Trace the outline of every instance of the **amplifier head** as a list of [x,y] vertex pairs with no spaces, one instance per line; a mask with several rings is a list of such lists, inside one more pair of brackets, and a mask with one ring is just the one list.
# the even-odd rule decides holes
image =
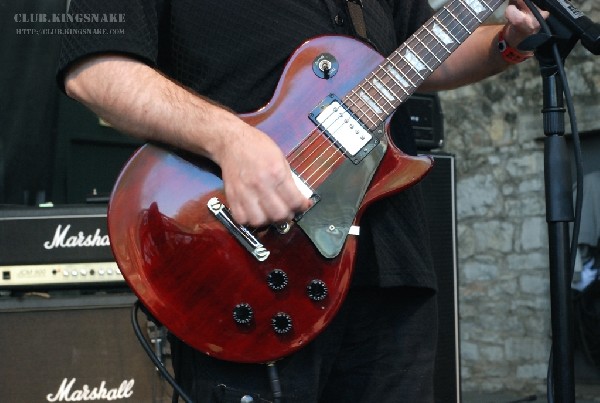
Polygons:
[[13,209],[0,209],[0,289],[24,288],[35,289],[50,287],[76,287],[105,284],[125,283],[112,255],[107,229],[105,206],[70,206],[66,207]]

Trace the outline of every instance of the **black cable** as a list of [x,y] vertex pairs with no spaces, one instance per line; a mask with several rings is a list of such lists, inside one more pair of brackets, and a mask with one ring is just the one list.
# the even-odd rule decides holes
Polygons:
[[282,395],[282,391],[278,373],[275,362],[271,362],[267,364],[267,369],[271,386],[273,397],[273,403],[277,403],[281,402]]
[[[558,71],[559,76],[562,82],[562,86],[571,126],[573,141],[573,151],[575,159],[576,177],[576,190],[575,219],[573,227],[570,249],[571,256],[569,278],[570,283],[574,273],[581,219],[581,213],[583,201],[583,167],[581,147],[575,109],[574,111],[573,101],[567,78],[561,56],[556,43],[552,43],[552,49],[553,55]],[[548,403],[553,403],[554,399],[553,370],[553,354],[551,345],[547,375],[547,393]],[[548,37],[552,37],[552,33],[548,25],[535,5],[529,0],[523,0],[540,24],[542,30]]]
[[131,318],[132,325],[134,332],[140,343],[140,344],[155,366],[163,377],[172,387],[174,391],[173,401],[177,402],[177,396],[181,397],[186,403],[193,403],[193,402],[180,387],[155,354],[147,340],[143,335],[138,322],[138,312],[140,308],[140,303],[138,299],[132,307]]

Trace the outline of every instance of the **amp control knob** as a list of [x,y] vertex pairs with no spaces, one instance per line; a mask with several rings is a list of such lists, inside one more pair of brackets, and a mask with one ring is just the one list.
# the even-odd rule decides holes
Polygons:
[[271,321],[274,331],[279,334],[285,334],[291,331],[293,326],[292,325],[292,321],[291,316],[284,312],[280,312],[272,317]]
[[240,303],[235,306],[233,310],[233,318],[236,323],[242,325],[248,325],[252,321],[253,317],[253,310],[249,304],[245,303]]
[[327,287],[324,281],[316,279],[310,282],[307,286],[307,293],[310,299],[314,301],[322,301],[327,297],[328,291]]
[[284,271],[279,269],[272,270],[267,276],[267,283],[272,290],[277,291],[283,290],[288,284],[288,275]]

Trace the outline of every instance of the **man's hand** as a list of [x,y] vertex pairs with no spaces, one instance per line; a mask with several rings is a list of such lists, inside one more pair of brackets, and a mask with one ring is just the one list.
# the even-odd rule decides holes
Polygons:
[[[539,31],[540,27],[539,23],[531,11],[527,6],[523,0],[510,0],[509,4],[505,10],[505,16],[508,21],[505,30],[505,38],[507,43],[514,48],[518,48],[519,45],[523,40]],[[546,19],[549,15],[548,12],[540,10],[542,16]]]
[[231,211],[235,220],[240,224],[258,227],[268,224],[285,222],[290,220],[298,213],[308,210],[312,202],[302,194],[294,182],[289,164],[277,145],[264,133],[249,125],[245,125],[237,135],[231,137],[232,142],[216,156],[216,161],[221,167],[228,207]]
[[189,91],[143,63],[121,55],[98,55],[87,58],[71,68],[66,77],[65,86],[68,94],[84,104],[120,131],[142,139],[170,144],[174,146],[211,159],[221,167],[227,202],[235,220],[242,225],[260,226],[291,220],[296,213],[306,211],[311,205],[311,201],[300,193],[293,179],[289,165],[276,143],[264,133],[248,124],[224,108]]

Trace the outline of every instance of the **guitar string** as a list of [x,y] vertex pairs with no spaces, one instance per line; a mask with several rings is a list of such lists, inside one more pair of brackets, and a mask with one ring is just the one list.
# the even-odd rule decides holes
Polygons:
[[[328,139],[328,136],[317,126],[312,130],[310,134],[305,140],[315,137],[308,145],[303,148],[301,148],[297,154],[304,157],[301,161],[297,161],[298,157],[293,158],[290,162],[290,166],[294,162],[296,169],[309,160],[310,156],[317,152],[319,147],[324,145],[325,149],[315,158],[308,165],[303,171],[295,172],[300,176],[306,176],[308,177],[303,178],[309,187],[314,188],[318,182],[318,179],[311,183],[312,176],[322,168],[336,153],[341,155],[331,164],[329,169],[334,166],[336,162],[340,160],[343,156],[340,150],[341,143],[334,139]],[[327,151],[329,154],[323,162],[319,166],[315,168],[314,165],[322,156],[326,155]],[[324,131],[326,131],[342,117],[337,116]],[[309,147],[319,140],[322,142],[315,147]],[[308,176],[306,174],[307,171],[312,168],[313,173]],[[327,118],[328,118],[337,112],[333,111]],[[310,151],[307,155],[306,151]]]
[[[402,46],[393,52],[392,56],[385,60],[383,65],[369,74],[362,82],[343,99],[343,103],[350,108],[349,104],[354,105],[358,110],[354,112],[359,119],[367,118],[373,123],[377,123],[358,104],[352,97],[359,97],[357,90],[362,90],[381,108],[387,117],[397,108],[381,91],[372,85],[368,88],[375,90],[379,97],[374,96],[372,92],[364,88],[365,84],[371,80],[376,79],[383,84],[385,89],[390,90],[402,102],[403,97],[399,97],[394,90],[398,85],[408,96],[412,93],[407,92],[405,87],[400,85],[383,69],[388,61],[393,63],[393,57],[399,57],[407,62],[403,66],[410,66],[409,62],[399,53],[407,48],[431,71],[423,76],[414,68],[410,69],[408,75],[412,70],[413,76],[409,77],[404,69],[400,69],[406,79],[411,82],[414,91],[423,80],[435,70],[430,68],[426,60],[433,56],[438,62],[437,68],[443,61],[438,58],[432,50],[436,46],[443,47],[448,56],[472,33],[465,25],[473,29],[482,22],[473,11],[460,0],[454,0],[447,5],[424,25]],[[289,155],[296,155],[289,161],[291,166],[301,155],[305,158],[295,167],[299,167],[304,163],[316,152],[317,148],[313,147],[316,141],[322,140],[319,146],[330,143],[305,169],[297,174],[302,177],[309,169],[313,168],[313,173],[306,178],[303,178],[309,187],[314,187],[317,182],[344,157],[337,140],[328,141],[327,137],[320,128],[316,127]],[[453,34],[455,48],[450,52],[437,36],[427,27],[436,21],[450,32],[455,31],[457,22],[468,33],[463,40],[457,40]],[[329,155],[316,169],[313,165],[328,151]],[[333,162],[323,170],[323,166],[337,153],[339,155]],[[388,111],[380,102],[383,98],[392,108]],[[429,42],[425,43],[418,37],[422,34]],[[312,182],[312,176],[318,172],[322,173]],[[488,15],[495,10],[483,1],[490,11]],[[338,116],[325,131],[326,131],[342,116]],[[387,79],[378,77],[377,73],[382,73]],[[418,84],[412,83],[416,77]],[[449,26],[454,23],[455,29]],[[457,20],[463,19],[464,24]],[[311,151],[306,155],[305,150]],[[433,47],[426,46],[433,43]],[[312,139],[307,145],[305,142]],[[470,14],[471,18],[467,18]]]
[[[447,29],[445,30],[452,31],[447,26],[447,18],[454,20],[460,19],[454,16],[458,13],[469,27],[474,22],[481,25],[482,21],[470,8],[463,5],[463,10],[456,11],[459,1],[446,5],[444,10],[437,14],[419,29],[415,35],[407,42],[407,46],[421,61],[432,56],[437,58],[436,54],[432,50],[432,48],[441,47],[446,51],[447,56],[452,52],[447,49],[439,38],[432,33],[429,27],[433,24],[434,20]],[[414,79],[418,74],[414,69],[413,73],[412,77],[408,76],[403,69],[399,69],[404,75],[406,79],[412,83]],[[395,93],[395,84],[390,85],[390,78],[388,77],[387,81],[383,79],[385,84]],[[402,48],[400,48],[387,60],[393,63],[393,57],[399,55]],[[370,77],[378,78],[377,74],[383,70],[380,69],[373,72]],[[420,40],[420,35],[430,40],[426,43]],[[490,11],[489,15],[493,12],[493,8],[484,3]],[[399,87],[406,93],[404,86]],[[455,37],[450,33],[455,38],[455,44],[462,41],[457,41]],[[419,75],[419,82],[423,78]],[[389,75],[384,69],[383,73]],[[464,15],[470,16],[470,18],[464,17]],[[426,62],[426,67],[429,67]],[[442,18],[435,18],[441,16]],[[439,62],[443,61],[438,59]],[[418,86],[413,84],[414,87]],[[403,97],[397,97],[401,99]],[[396,65],[397,72],[398,70]]]
[[[417,75],[413,69],[412,76],[403,69],[398,68],[394,63],[394,57],[401,56],[401,51],[407,47],[422,59],[429,58],[430,55],[435,55],[431,48],[437,47],[443,47],[447,54],[450,54],[438,37],[432,34],[428,27],[434,22],[433,18],[422,27],[417,32],[406,44],[407,46],[401,47],[386,60],[393,65],[396,70],[401,72],[406,80],[410,82],[414,88],[418,86],[414,83],[414,79]],[[383,73],[387,78],[382,78],[383,82],[394,94],[398,95],[397,87],[400,88],[407,95],[411,94],[406,91],[406,86],[398,85],[397,81],[391,77],[389,72],[384,69],[378,69],[371,74],[367,79],[378,78],[378,74]],[[443,10],[434,17],[442,17],[437,19],[438,23],[446,28],[446,30],[451,30],[445,26],[449,25],[446,20],[452,19],[453,14],[449,12],[445,14]],[[419,36],[425,31],[425,38],[430,39],[427,44],[419,41]],[[360,106],[351,98],[349,99],[361,110]],[[452,3],[445,7],[449,8],[457,3]],[[422,43],[430,46],[418,46]],[[377,101],[377,98],[370,93],[371,96]],[[402,100],[403,96],[397,97]],[[356,96],[356,91],[353,91],[354,95]],[[430,45],[434,42],[434,46]],[[391,112],[386,110],[387,113]]]
[[[436,47],[443,48],[446,52],[447,56],[451,53],[439,38],[431,32],[430,26],[436,21],[445,28],[454,37],[456,46],[459,41],[452,34],[452,28],[449,28],[448,19],[455,22],[460,19],[464,20],[465,24],[471,26],[474,21],[475,26],[483,22],[477,16],[470,7],[466,7],[461,1],[456,1],[447,5],[444,10],[437,14],[419,29],[415,35],[407,42],[407,47],[422,60],[431,56],[437,57],[435,53],[431,50]],[[381,72],[389,77],[387,79],[383,78],[385,84],[395,93],[396,85],[394,80],[390,80],[389,74],[385,70],[379,69],[374,72],[371,76],[377,78],[377,74]],[[406,79],[412,82],[418,74],[414,69],[412,77],[406,74],[403,69],[398,69],[403,73]],[[492,13],[495,9],[484,3],[489,11],[488,15]],[[429,40],[428,42],[420,41],[421,36]],[[400,48],[395,52],[396,56],[404,49]],[[393,55],[387,60],[393,63]],[[399,87],[406,93],[404,86]],[[459,9],[460,5],[462,5],[463,9]],[[461,18],[454,16],[458,14]],[[466,32],[471,32],[467,28]],[[390,87],[390,82],[394,82]],[[498,1],[497,5],[502,3]],[[470,18],[464,17],[465,15]]]
[[[386,61],[393,63],[394,61],[394,57],[400,56],[402,59],[401,52],[407,47],[422,59],[427,58],[428,54],[433,54],[430,49],[426,46],[423,47],[419,46],[419,37],[424,31],[428,31],[426,28],[427,26],[432,24],[434,19],[432,18],[428,23],[424,24],[410,40],[406,42],[406,46],[404,46],[395,51]],[[461,16],[465,14],[468,16],[474,14],[468,12],[452,13],[452,6],[456,6],[461,1],[456,1],[449,4],[442,10],[433,17],[442,17],[437,19],[438,23],[446,28],[446,30],[452,30],[446,26],[450,25],[445,21],[449,19],[452,21],[455,20],[454,14],[461,14]],[[404,71],[406,69],[398,69],[396,65],[396,71],[402,72],[406,80],[411,82],[414,88],[419,85],[414,84],[414,79],[418,74],[416,70],[412,70],[412,77]],[[429,35],[429,44],[434,42],[441,45],[441,41],[434,35]],[[377,78],[377,74],[383,71],[379,69],[369,75],[366,80],[369,80],[373,77]],[[390,81],[388,77],[388,81],[384,81],[387,86],[395,93],[396,93],[394,85],[389,86]],[[367,91],[372,97],[377,102],[377,97]],[[473,22],[473,18],[471,18],[471,21],[465,22],[469,25]],[[405,86],[399,86],[405,93]],[[352,99],[350,99],[354,104],[358,106],[358,104]],[[352,94],[356,96],[356,90],[354,90]],[[420,76],[418,81],[422,81],[422,77]],[[383,70],[384,75],[386,74],[390,75]],[[386,114],[391,112],[386,110]],[[447,55],[451,54],[447,51]],[[362,108],[358,107],[359,111]],[[479,19],[476,21],[480,23]],[[443,11],[447,11],[446,13]],[[465,16],[465,20],[467,19]]]
[[[429,55],[433,55],[436,59],[438,59],[438,63],[440,61],[426,45],[421,41],[419,41],[418,34],[418,32],[412,39],[417,42],[415,46],[414,44],[412,49],[409,42],[406,47],[407,47],[413,52],[421,56],[419,59],[425,62],[424,58]],[[329,166],[326,170],[324,170],[317,180],[319,180],[327,171],[327,169],[331,169],[339,160],[344,155],[340,155],[334,162],[334,163]],[[319,172],[319,171],[331,158],[334,154],[331,154],[318,168],[318,169],[313,172]],[[364,83],[359,86],[363,91],[366,91],[369,96],[376,101],[376,97],[373,96],[372,93],[367,90],[364,89]],[[383,69],[378,69],[369,76],[372,77],[378,78],[376,74],[382,70]],[[415,75],[419,75],[419,77],[422,81],[424,79],[419,73],[415,71]],[[353,103],[357,106],[358,106],[351,97],[348,97],[348,101],[354,102]],[[385,108],[382,104],[381,107],[385,112],[387,114],[391,113],[389,111],[385,110]],[[425,24],[420,30],[421,31],[426,31],[425,27],[429,24]],[[395,107],[390,101],[386,99],[386,101],[388,101],[392,107],[392,112]],[[434,39],[438,39],[435,37],[431,37],[429,43],[432,43]],[[481,23],[481,19],[480,21],[476,16],[474,16],[478,23]],[[384,94],[381,94],[381,91],[377,90],[377,94],[378,92],[382,98]],[[309,155],[312,155],[317,150],[313,150]],[[471,14],[472,16],[473,12],[469,13],[469,10],[467,10],[467,15]],[[309,186],[313,186],[316,182],[315,180],[315,182],[311,184],[309,182]],[[454,14],[453,13],[449,11],[450,16],[454,16]],[[418,46],[419,44],[423,44],[425,46]],[[427,66],[428,67],[430,71],[434,71],[432,69]],[[362,111],[359,107],[359,112],[363,112]],[[370,116],[366,115],[364,116],[367,116],[370,120]],[[437,41],[438,45],[441,42]],[[310,164],[307,169],[311,167]],[[425,51],[425,55],[421,55],[424,53]],[[319,136],[322,138],[325,136]],[[300,151],[300,154],[302,154],[302,151]],[[471,32],[469,31],[467,29],[467,32]],[[465,28],[463,24],[463,28]],[[387,82],[384,84],[388,84]],[[315,130],[313,130],[314,134]],[[304,159],[306,160],[308,157]],[[469,25],[469,23],[466,24]],[[356,93],[356,91],[353,92]],[[461,13],[462,15],[462,10]],[[398,53],[400,52],[395,52]]]

